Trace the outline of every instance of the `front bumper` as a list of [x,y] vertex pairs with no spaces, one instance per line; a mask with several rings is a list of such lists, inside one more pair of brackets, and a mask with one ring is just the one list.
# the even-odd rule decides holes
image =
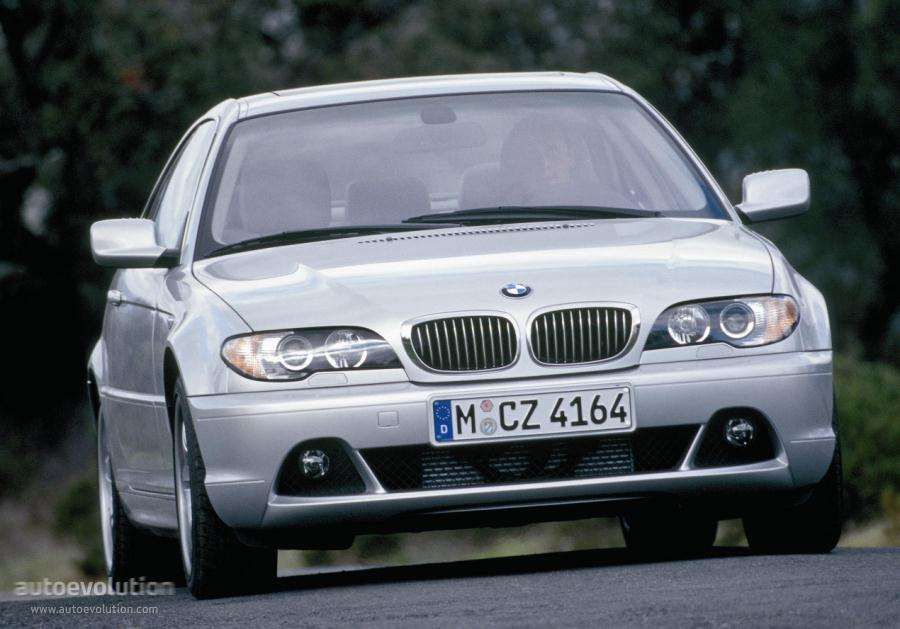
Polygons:
[[[799,489],[816,483],[825,474],[834,452],[835,438],[832,422],[832,352],[816,351],[652,364],[622,371],[529,380],[445,385],[402,383],[339,387],[301,391],[279,391],[190,397],[189,402],[206,471],[206,488],[214,508],[227,525],[246,530],[318,529],[341,526],[357,532],[390,529],[392,520],[407,525],[418,517],[501,505],[548,504],[611,498],[621,500],[650,495],[670,495],[685,499],[731,497],[742,494]],[[625,383],[632,387],[635,424],[640,428],[706,423],[720,408],[754,407],[767,419],[776,437],[775,457],[767,461],[737,466],[695,469],[690,454],[677,470],[611,477],[402,492],[386,492],[358,452],[362,449],[430,443],[427,399],[438,392],[442,397],[487,396],[498,390],[551,386],[558,389],[612,386]],[[287,454],[300,442],[327,436],[346,442],[367,488],[363,495],[304,497],[276,495],[275,480]]]

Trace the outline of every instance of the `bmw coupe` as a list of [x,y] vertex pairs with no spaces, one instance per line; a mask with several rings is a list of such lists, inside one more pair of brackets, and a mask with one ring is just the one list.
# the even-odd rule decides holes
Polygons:
[[549,72],[398,79],[293,89],[224,101],[199,118],[176,145],[139,218],[104,220],[91,226],[92,255],[99,264],[115,267],[100,338],[88,361],[88,389],[96,416],[103,546],[109,576],[183,578],[195,596],[215,596],[264,587],[275,577],[277,549],[347,548],[359,534],[525,524],[540,521],[619,516],[628,549],[645,556],[700,553],[713,544],[720,519],[743,518],[750,547],[758,552],[829,552],[841,531],[841,463],[833,401],[832,348],[825,300],[751,224],[803,213],[809,205],[809,176],[794,168],[747,175],[740,203],[733,205],[687,143],[655,109],[631,89],[605,75]]

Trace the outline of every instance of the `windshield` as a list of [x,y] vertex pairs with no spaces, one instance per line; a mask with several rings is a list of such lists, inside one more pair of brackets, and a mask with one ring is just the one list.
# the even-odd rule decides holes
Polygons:
[[623,94],[599,92],[516,92],[412,98],[333,106],[271,114],[236,123],[222,150],[198,238],[198,258],[235,248],[227,246],[280,234],[314,231],[318,239],[354,234],[353,226],[412,226],[404,221],[448,213],[447,222],[465,224],[474,209],[497,209],[490,220],[501,223],[507,207],[512,220],[523,221],[523,210],[553,207],[557,215],[541,214],[543,220],[568,218],[559,208],[597,208],[631,210],[634,216],[728,218],[716,198],[673,139],[635,100]]

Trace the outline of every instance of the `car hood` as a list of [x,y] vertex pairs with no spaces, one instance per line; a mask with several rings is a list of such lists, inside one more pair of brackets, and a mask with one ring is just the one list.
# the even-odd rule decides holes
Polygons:
[[[769,293],[772,286],[772,262],[763,242],[737,224],[726,220],[664,219],[621,219],[440,229],[315,242],[244,252],[196,262],[194,276],[229,303],[254,331],[332,325],[369,327],[387,338],[398,337],[401,322],[438,313],[479,310],[508,312],[523,324],[532,311],[551,305],[581,302],[623,302],[637,306],[645,328],[664,309],[676,302],[742,294]],[[529,296],[515,299],[501,295],[500,287],[513,281],[533,288]]]

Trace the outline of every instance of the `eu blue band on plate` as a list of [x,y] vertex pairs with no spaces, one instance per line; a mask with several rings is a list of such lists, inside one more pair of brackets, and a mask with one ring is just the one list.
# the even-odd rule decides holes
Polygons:
[[436,400],[433,404],[434,432],[436,441],[440,442],[445,441],[453,441],[452,413],[450,400]]

